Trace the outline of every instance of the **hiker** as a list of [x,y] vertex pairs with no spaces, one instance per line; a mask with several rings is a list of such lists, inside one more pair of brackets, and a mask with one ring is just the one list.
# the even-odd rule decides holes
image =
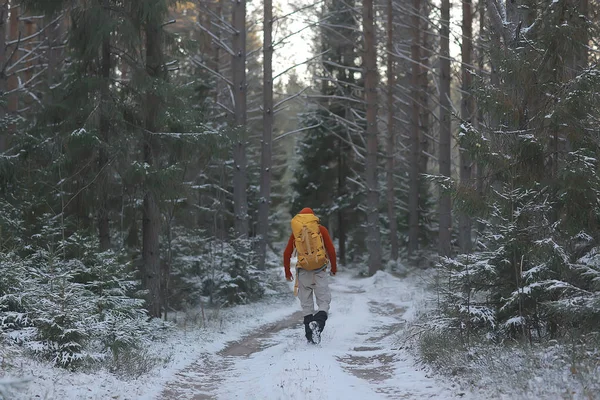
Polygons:
[[[293,293],[299,297],[304,315],[305,332],[307,340],[312,343],[319,343],[328,315],[331,299],[331,294],[328,284],[327,267],[330,262],[330,272],[333,277],[337,271],[335,250],[328,231],[325,227],[319,224],[319,218],[315,216],[311,208],[304,208],[291,221],[292,232],[284,253],[284,266],[286,279],[290,281],[294,279],[290,267],[290,259],[295,246],[297,252],[298,260],[296,266],[296,281]],[[314,313],[313,293],[316,299],[318,311]]]

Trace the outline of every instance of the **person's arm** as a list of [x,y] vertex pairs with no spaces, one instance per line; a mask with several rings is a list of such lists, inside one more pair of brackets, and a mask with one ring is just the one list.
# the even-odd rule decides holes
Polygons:
[[287,280],[292,280],[293,278],[290,267],[290,261],[294,246],[295,246],[295,238],[293,234],[291,234],[290,239],[289,237],[288,243],[284,251],[284,262],[285,276]]
[[323,238],[324,244],[328,254],[331,264],[331,272],[334,276],[337,271],[336,254],[334,246],[328,231],[324,226],[320,226],[320,231]]

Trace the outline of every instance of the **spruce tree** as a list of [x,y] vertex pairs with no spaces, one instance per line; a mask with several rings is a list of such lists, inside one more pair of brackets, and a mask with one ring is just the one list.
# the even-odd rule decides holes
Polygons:
[[[513,23],[507,24],[496,23],[493,27],[501,36],[501,46],[491,49],[488,57],[497,68],[497,80],[490,84],[480,77],[478,98],[480,106],[490,115],[487,127],[480,125],[480,131],[468,124],[464,124],[459,143],[487,173],[487,188],[480,199],[471,191],[459,191],[456,195],[459,211],[479,215],[481,227],[477,250],[472,254],[441,262],[461,295],[448,300],[451,309],[461,310],[473,331],[483,327],[475,314],[485,308],[486,330],[491,328],[499,335],[538,340],[563,336],[575,329],[590,329],[590,318],[597,321],[598,313],[597,261],[599,209],[597,201],[600,185],[597,172],[600,147],[595,139],[600,101],[598,94],[600,72],[581,57],[588,47],[587,38],[598,34],[598,24],[589,20],[575,2],[545,2],[530,4],[519,23],[515,5],[506,4]],[[492,21],[501,20],[498,9],[492,8]]]

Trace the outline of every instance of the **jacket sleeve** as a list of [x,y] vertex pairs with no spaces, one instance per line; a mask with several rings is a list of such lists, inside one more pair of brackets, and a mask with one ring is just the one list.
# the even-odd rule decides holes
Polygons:
[[293,234],[291,234],[290,239],[289,237],[288,243],[284,251],[283,259],[284,263],[284,267],[286,274],[286,276],[291,275],[290,266],[290,261],[293,250],[295,246],[295,238]]
[[330,260],[331,264],[331,271],[334,275],[337,271],[336,252],[328,231],[324,226],[320,226],[320,231],[323,238],[324,244]]

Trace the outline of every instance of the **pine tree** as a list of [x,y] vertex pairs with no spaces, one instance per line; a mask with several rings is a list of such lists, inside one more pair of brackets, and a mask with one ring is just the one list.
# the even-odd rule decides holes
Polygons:
[[[482,198],[461,192],[457,193],[459,211],[479,215],[482,225],[478,247],[474,253],[443,262],[443,270],[450,274],[461,295],[447,301],[451,309],[460,310],[474,332],[482,328],[473,312],[482,308],[489,323],[482,332],[493,330],[496,335],[524,338],[531,341],[559,337],[574,329],[590,329],[589,319],[597,320],[597,257],[598,191],[600,187],[596,172],[600,148],[593,138],[598,115],[600,75],[597,69],[582,59],[588,38],[598,33],[598,25],[580,16],[579,4],[547,1],[528,5],[521,22],[515,5],[505,4],[509,23],[503,25],[500,10],[495,6],[490,8],[494,31],[500,33],[500,46],[491,49],[489,56],[498,76],[490,84],[481,76],[477,96],[481,108],[490,114],[490,121],[499,121],[488,130],[482,123],[479,131],[468,125],[463,128],[459,144],[487,171],[491,181]],[[540,51],[527,51],[529,45]]]

